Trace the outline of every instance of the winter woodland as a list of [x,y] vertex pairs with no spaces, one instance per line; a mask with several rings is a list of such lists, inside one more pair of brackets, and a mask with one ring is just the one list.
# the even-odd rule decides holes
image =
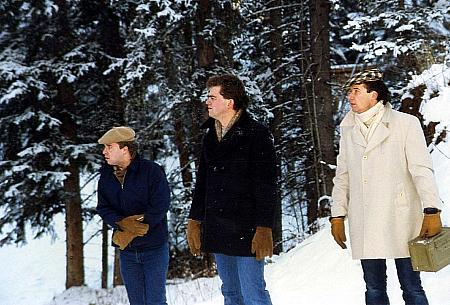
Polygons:
[[[270,1],[208,0],[116,0],[102,1],[80,0],[7,0],[0,3],[0,204],[0,248],[14,244],[21,246],[43,237],[65,240],[65,288],[86,285],[85,266],[86,249],[94,238],[101,240],[101,288],[108,288],[122,284],[115,267],[112,273],[108,259],[114,251],[110,244],[111,233],[95,212],[96,199],[95,186],[103,160],[97,139],[112,126],[129,125],[137,131],[141,154],[162,164],[169,179],[172,195],[169,221],[171,256],[169,279],[210,277],[216,273],[211,257],[193,258],[188,251],[185,232],[202,134],[199,126],[205,119],[205,81],[211,74],[234,73],[244,81],[251,99],[250,113],[271,128],[276,144],[279,174],[279,208],[274,232],[277,254],[284,254],[311,235],[319,233],[324,226],[323,217],[329,216],[329,202],[338,146],[338,125],[348,108],[342,85],[351,74],[366,67],[379,67],[392,93],[395,108],[419,117],[431,152],[448,140],[449,112],[435,110],[448,109],[450,100],[450,3],[446,0],[394,0],[390,1],[334,0],[274,0]],[[57,229],[57,219],[63,217],[64,229]],[[86,235],[86,227],[97,228]]]

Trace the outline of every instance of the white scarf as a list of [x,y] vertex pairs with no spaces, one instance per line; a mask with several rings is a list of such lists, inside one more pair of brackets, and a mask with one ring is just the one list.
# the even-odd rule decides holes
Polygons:
[[372,136],[376,128],[380,123],[382,118],[385,111],[385,105],[383,105],[382,101],[380,101],[372,107],[366,111],[362,113],[354,113],[355,122],[359,125],[361,133],[362,133],[366,141],[368,142]]

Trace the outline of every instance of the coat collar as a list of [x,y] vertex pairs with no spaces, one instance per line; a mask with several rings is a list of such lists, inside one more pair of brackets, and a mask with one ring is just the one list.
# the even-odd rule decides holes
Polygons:
[[[127,173],[129,170],[130,172],[137,171],[139,168],[139,163],[141,160],[141,158],[139,154],[136,154],[135,158],[131,160],[131,162],[127,169]],[[101,170],[101,172],[107,173],[107,172],[112,174],[114,171],[113,166],[112,166],[108,164],[104,164],[104,165]]]
[[376,129],[368,143],[367,143],[359,129],[359,126],[355,123],[354,115],[351,111],[345,116],[340,125],[343,128],[351,128],[351,135],[353,143],[365,147],[365,152],[368,152],[377,146],[385,140],[390,134],[389,124],[392,118],[392,112],[393,114],[392,106],[389,102],[385,105],[386,109],[380,124]]
[[215,130],[215,120],[212,118],[210,118],[200,126],[203,129],[207,129],[203,142],[204,150],[208,159],[220,159],[224,157],[230,153],[239,142],[239,138],[244,134],[243,131],[252,119],[248,113],[244,110],[240,117],[225,135],[219,143]]

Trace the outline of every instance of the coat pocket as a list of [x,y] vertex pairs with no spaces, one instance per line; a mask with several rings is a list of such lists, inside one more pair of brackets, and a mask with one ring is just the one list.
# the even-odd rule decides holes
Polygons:
[[408,206],[408,201],[406,192],[403,183],[398,183],[396,188],[395,201],[397,207],[402,208],[407,208]]

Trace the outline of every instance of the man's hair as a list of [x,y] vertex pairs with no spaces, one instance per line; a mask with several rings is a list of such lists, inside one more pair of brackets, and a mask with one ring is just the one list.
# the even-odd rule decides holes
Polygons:
[[138,147],[139,149],[138,143],[135,141],[125,141],[121,142],[118,142],[119,148],[128,147],[128,150],[130,154],[132,160],[133,159],[134,159],[138,152]]
[[214,76],[209,78],[206,83],[207,88],[219,86],[221,87],[220,94],[226,99],[234,99],[234,110],[246,109],[249,103],[249,99],[245,91],[244,83],[237,77],[233,75],[227,74],[226,75]]
[[361,83],[366,87],[368,93],[369,92],[375,91],[378,93],[377,100],[377,101],[381,101],[385,105],[386,103],[391,101],[391,95],[389,90],[382,80],[378,80],[376,81],[365,82]]

